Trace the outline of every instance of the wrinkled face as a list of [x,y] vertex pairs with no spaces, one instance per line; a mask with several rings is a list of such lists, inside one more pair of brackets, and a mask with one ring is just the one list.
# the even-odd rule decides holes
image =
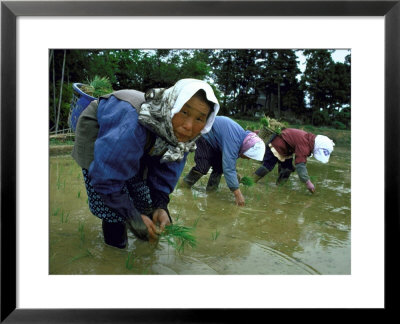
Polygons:
[[194,96],[186,102],[180,111],[173,116],[172,121],[173,130],[175,135],[179,142],[187,142],[195,137],[200,134],[201,130],[205,127],[207,119],[210,109],[208,105],[202,100],[198,97]]

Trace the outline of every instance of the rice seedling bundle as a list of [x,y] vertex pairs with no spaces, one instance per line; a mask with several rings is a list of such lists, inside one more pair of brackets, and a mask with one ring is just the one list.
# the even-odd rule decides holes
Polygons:
[[253,178],[252,178],[248,176],[245,176],[241,178],[240,182],[246,186],[248,186],[249,187],[254,185],[254,181]]
[[258,134],[260,138],[262,138],[265,142],[269,140],[270,137],[274,134],[275,134],[279,135],[283,129],[287,128],[287,124],[283,122],[281,122],[275,119],[266,116],[262,118],[261,117],[260,123],[261,121],[261,126],[260,130]]
[[194,228],[181,225],[177,224],[172,224],[165,226],[164,231],[160,235],[160,239],[167,241],[167,243],[176,249],[179,253],[183,252],[186,246],[189,246],[193,248],[197,245],[196,239],[193,234]]
[[88,84],[85,84],[80,87],[81,90],[87,94],[93,97],[97,98],[99,97],[113,92],[113,89],[111,83],[107,77],[102,77],[96,76],[90,81],[88,81]]

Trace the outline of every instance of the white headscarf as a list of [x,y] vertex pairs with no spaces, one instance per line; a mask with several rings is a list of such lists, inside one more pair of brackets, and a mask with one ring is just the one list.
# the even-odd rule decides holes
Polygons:
[[266,148],[264,143],[265,142],[261,141],[254,144],[254,145],[245,152],[242,154],[249,158],[253,159],[257,161],[263,161],[264,156]]
[[314,157],[319,161],[323,163],[327,163],[335,145],[333,141],[326,136],[322,135],[317,135],[315,139],[315,141],[313,153]]
[[239,156],[242,154],[250,158],[258,161],[262,161],[264,157],[265,151],[265,146],[264,142],[256,133],[252,132],[250,132],[245,138],[242,144],[239,152]]
[[179,142],[174,133],[172,123],[172,118],[195,93],[201,89],[205,91],[207,99],[214,103],[213,110],[209,116],[203,129],[200,134],[207,133],[211,128],[219,109],[219,104],[210,85],[203,81],[195,79],[182,79],[176,83],[173,87],[166,89],[164,88],[152,89],[146,92],[145,97],[146,102],[142,104],[139,111],[139,122],[146,127],[158,135],[153,149],[151,155],[160,155],[166,150],[160,162],[180,161],[184,156],[184,152],[194,151],[196,148],[195,141],[202,135],[199,135],[190,141],[185,143]]

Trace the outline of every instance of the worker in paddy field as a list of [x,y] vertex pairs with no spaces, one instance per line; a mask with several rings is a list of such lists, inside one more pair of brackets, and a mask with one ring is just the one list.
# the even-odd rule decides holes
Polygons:
[[212,172],[209,178],[206,189],[208,191],[212,191],[218,188],[222,174],[224,175],[227,185],[234,195],[236,204],[242,207],[245,203],[245,199],[239,188],[239,181],[236,169],[236,162],[238,158],[253,159],[257,161],[262,161],[265,150],[265,145],[261,138],[253,132],[244,129],[237,123],[228,117],[222,116],[216,116],[212,129],[207,133],[202,135],[196,142],[196,148],[194,160],[196,164],[183,179],[183,184],[189,187],[193,186],[196,182],[212,168]]
[[102,226],[105,243],[118,248],[124,248],[127,244],[127,227],[137,237],[144,240],[153,239],[172,221],[168,210],[169,196],[174,189],[183,170],[188,153],[194,150],[196,139],[210,130],[220,107],[210,85],[203,81],[192,79],[182,79],[170,88],[151,89],[145,93],[134,90],[120,90],[92,102],[82,113],[78,119],[74,149],[72,155],[82,169],[88,197],[89,210],[102,221]]
[[[257,169],[253,175],[255,183],[272,171],[276,164],[279,163],[279,175],[276,181],[277,185],[286,182],[292,172],[297,171],[300,179],[311,193],[315,193],[315,186],[311,181],[306,166],[307,158],[313,155],[318,162],[327,163],[335,145],[333,141],[326,136],[322,135],[315,135],[302,130],[290,128],[284,128],[279,135],[273,135],[267,144],[262,166]],[[295,166],[293,166],[293,154],[295,157]]]

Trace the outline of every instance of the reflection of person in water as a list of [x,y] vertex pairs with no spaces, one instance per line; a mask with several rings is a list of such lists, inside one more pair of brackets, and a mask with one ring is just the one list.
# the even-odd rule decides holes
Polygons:
[[195,141],[202,133],[209,132],[220,107],[211,87],[203,81],[191,79],[184,79],[177,82],[172,88],[152,89],[145,94],[135,90],[122,90],[100,98],[98,102],[94,101],[83,111],[77,123],[75,143],[72,155],[82,168],[91,212],[102,220],[104,239],[107,244],[123,249],[127,243],[127,226],[138,237],[142,239],[156,238],[158,233],[156,225],[160,225],[160,229],[172,222],[168,210],[169,196],[174,189],[183,169],[189,151],[194,151]]
[[[263,161],[263,165],[256,170],[253,176],[254,181],[257,182],[272,170],[278,162],[279,166],[279,175],[277,180],[277,184],[286,182],[292,172],[297,171],[300,179],[306,186],[309,191],[315,193],[315,186],[310,180],[306,166],[307,158],[313,154],[316,159],[323,163],[327,163],[334,147],[333,141],[324,135],[316,135],[297,129],[287,128],[282,130],[281,135],[274,135],[267,144],[265,154]],[[295,156],[295,167],[293,167],[293,153]]]
[[217,189],[223,173],[229,189],[233,192],[235,199],[237,205],[242,206],[245,204],[245,200],[239,188],[239,183],[236,168],[236,161],[238,158],[251,159],[262,161],[265,150],[265,145],[261,138],[254,133],[243,129],[240,125],[228,117],[222,116],[217,116],[210,132],[201,136],[196,142],[197,146],[194,159],[196,164],[184,178],[183,182],[186,186],[191,187],[204,175],[212,168],[212,172],[208,181],[207,187],[207,191],[212,191]]

